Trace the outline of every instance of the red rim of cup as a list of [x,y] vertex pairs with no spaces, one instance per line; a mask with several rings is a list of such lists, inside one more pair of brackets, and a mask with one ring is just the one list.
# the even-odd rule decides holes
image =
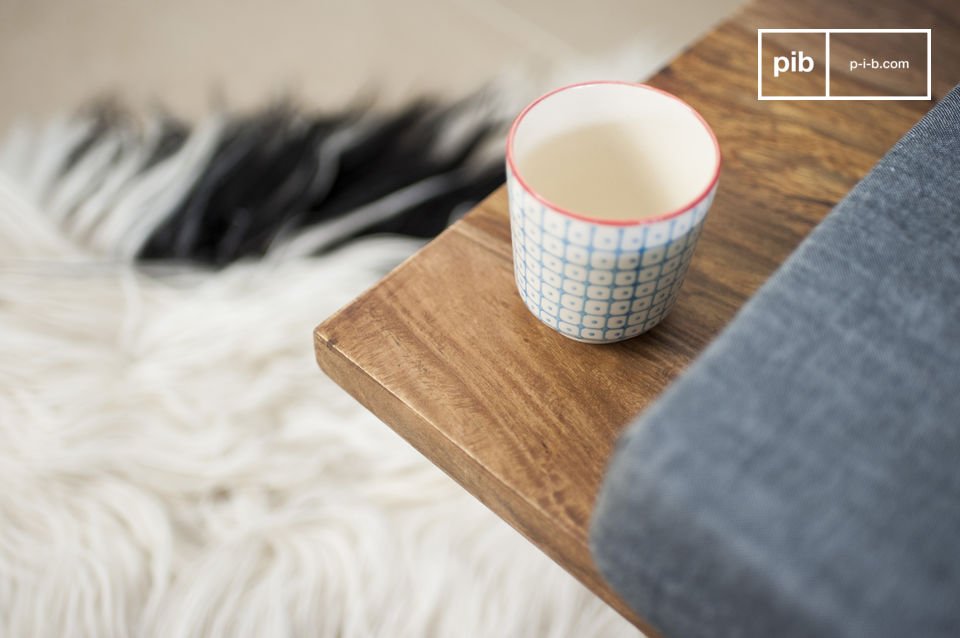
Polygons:
[[[701,114],[680,98],[666,91],[642,83],[608,80],[610,81],[587,81],[559,87],[541,96],[525,107],[515,119],[508,134],[506,146],[506,159],[513,176],[533,197],[552,210],[575,219],[596,224],[615,226],[632,226],[660,222],[680,215],[688,211],[708,196],[718,181],[721,167],[722,159],[719,143],[713,131]],[[623,85],[659,93],[679,103],[691,112],[701,123],[708,133],[714,145],[716,156],[716,166],[713,177],[705,188],[687,204],[667,213],[638,220],[606,220],[577,213],[556,205],[538,193],[527,184],[517,169],[514,160],[513,145],[515,136],[519,126],[530,111],[544,100],[558,93],[581,87],[599,85]]]

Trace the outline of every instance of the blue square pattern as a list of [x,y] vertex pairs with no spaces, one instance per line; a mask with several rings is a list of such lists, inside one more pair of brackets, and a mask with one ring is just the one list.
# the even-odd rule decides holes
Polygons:
[[519,292],[528,309],[545,324],[576,340],[593,343],[609,343],[633,337],[654,327],[667,315],[677,298],[715,191],[716,185],[701,202],[681,214],[660,222],[628,226],[593,224],[578,220],[550,209],[523,189],[508,169],[508,188],[515,276]]

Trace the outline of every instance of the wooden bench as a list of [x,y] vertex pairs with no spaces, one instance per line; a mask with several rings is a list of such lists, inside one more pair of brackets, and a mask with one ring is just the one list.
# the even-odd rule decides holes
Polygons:
[[725,160],[719,191],[677,306],[662,325],[642,337],[610,346],[586,345],[562,338],[532,317],[522,304],[513,280],[506,194],[502,188],[405,263],[315,330],[316,356],[322,369],[416,448],[632,622],[650,633],[654,630],[622,603],[596,572],[587,546],[589,518],[607,460],[620,430],[664,390],[813,227],[895,141],[932,105],[928,102],[798,102],[757,100],[757,28],[934,27],[934,97],[945,94],[959,77],[960,33],[953,0],[926,0],[904,3],[893,0],[770,0],[752,4],[720,26],[653,78],[649,83],[683,97],[703,114],[719,136]]

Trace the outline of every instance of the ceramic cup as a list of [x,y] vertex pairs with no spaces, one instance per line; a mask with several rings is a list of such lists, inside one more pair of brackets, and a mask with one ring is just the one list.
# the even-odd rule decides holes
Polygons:
[[669,93],[641,84],[607,81],[582,83],[556,89],[528,105],[514,121],[507,140],[506,164],[515,278],[522,299],[530,311],[546,325],[575,340],[592,343],[611,343],[634,337],[656,326],[668,314],[678,294],[718,183],[721,160],[717,139],[706,122],[692,107]]

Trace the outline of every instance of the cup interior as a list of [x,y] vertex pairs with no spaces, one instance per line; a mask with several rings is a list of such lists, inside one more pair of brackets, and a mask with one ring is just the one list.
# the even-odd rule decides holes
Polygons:
[[510,131],[506,157],[515,176],[530,193],[557,211],[593,221],[627,224],[655,220],[685,211],[707,194],[719,175],[720,150],[713,132],[698,113],[679,98],[645,85],[620,82],[593,82],[561,88],[537,100],[519,115]]

